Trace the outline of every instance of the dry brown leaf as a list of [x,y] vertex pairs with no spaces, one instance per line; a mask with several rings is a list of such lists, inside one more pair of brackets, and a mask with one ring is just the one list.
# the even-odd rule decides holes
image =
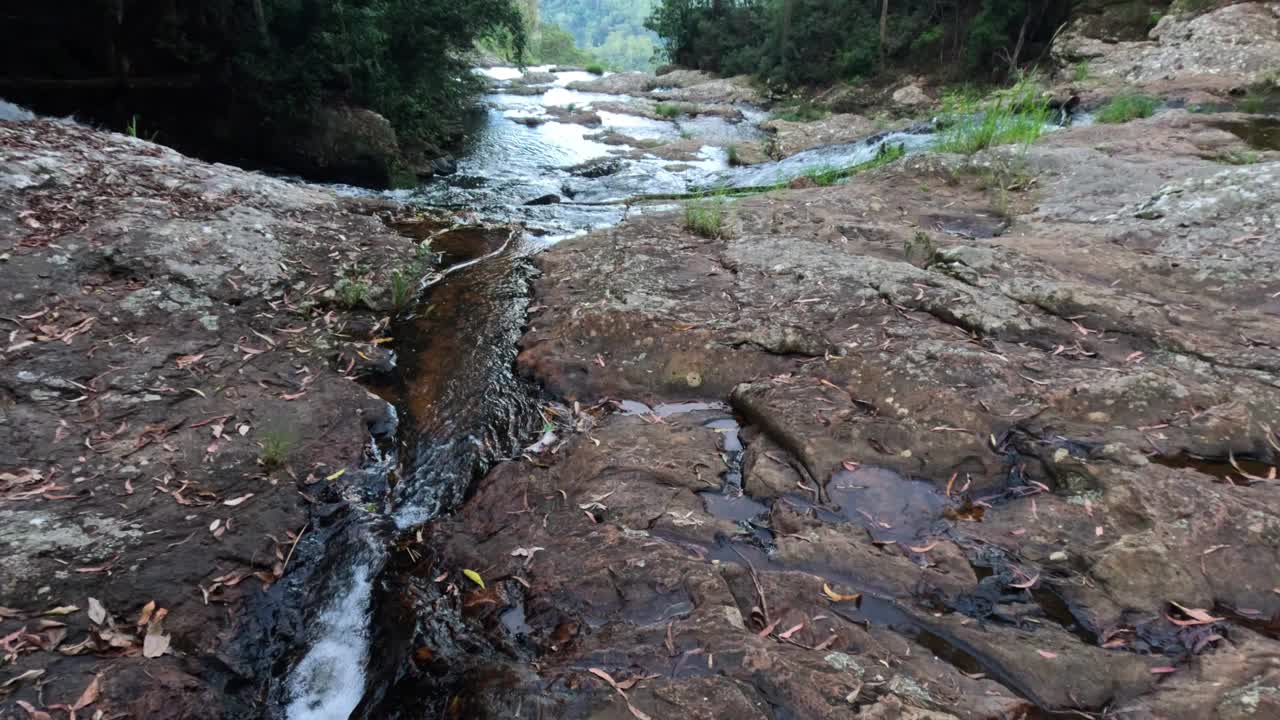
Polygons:
[[1053,659],[1059,657],[1056,653],[1044,650],[1037,650],[1037,653],[1041,656],[1047,659]]
[[145,626],[149,623],[156,608],[156,604],[154,600],[151,600],[143,607],[136,624],[139,628]]
[[1186,607],[1174,601],[1170,601],[1170,604],[1177,608],[1193,620],[1189,621],[1174,620],[1173,618],[1167,618],[1173,623],[1180,626],[1210,624],[1221,621],[1225,619],[1220,617],[1215,617],[1203,609]]
[[598,668],[589,668],[588,672],[604,680],[612,687],[616,689],[618,688],[617,682],[612,678],[610,674],[603,670]]
[[1021,589],[1025,589],[1033,587],[1039,581],[1039,573],[1022,582],[1016,583],[1010,583],[1010,587]]
[[72,711],[78,711],[90,705],[96,701],[98,697],[100,688],[100,675],[96,675],[72,707]]
[[939,541],[934,541],[922,546],[909,546],[909,548],[912,552],[924,554],[928,552],[936,547],[939,543]]
[[25,710],[29,716],[29,720],[53,720],[52,716],[49,713],[37,710],[32,704],[26,701],[20,700],[16,703]]
[[784,639],[788,639],[797,632],[801,630],[805,625],[805,623],[801,622],[779,635],[779,638]]
[[255,493],[249,493],[239,497],[225,501],[224,505],[233,507],[238,506],[253,497]]

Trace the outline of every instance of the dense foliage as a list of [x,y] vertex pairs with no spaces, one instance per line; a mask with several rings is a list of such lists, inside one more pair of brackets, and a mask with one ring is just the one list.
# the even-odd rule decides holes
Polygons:
[[656,0],[540,0],[542,21],[562,27],[574,37],[576,44],[608,66],[620,70],[642,70],[650,68],[655,53],[657,36],[646,29],[644,25],[654,6]]
[[807,85],[869,77],[888,65],[931,71],[946,69],[956,75],[1007,73],[1040,53],[1069,10],[1069,0],[823,0],[661,0],[646,24],[664,40],[667,57],[677,64],[727,74],[751,73],[781,85]]
[[[512,0],[204,0],[190,3],[177,0],[51,0],[44,3],[21,3],[9,9],[0,36],[1,54],[9,79],[0,83],[0,93],[40,106],[43,100],[75,92],[72,108],[122,127],[121,119],[102,116],[142,114],[144,128],[168,136],[223,132],[217,125],[242,116],[280,128],[306,118],[320,106],[348,104],[372,109],[389,118],[403,138],[438,143],[454,132],[477,87],[464,56],[479,37],[502,34],[518,49],[524,45],[520,14]],[[197,128],[177,126],[179,114],[188,123],[203,113],[205,121]]]

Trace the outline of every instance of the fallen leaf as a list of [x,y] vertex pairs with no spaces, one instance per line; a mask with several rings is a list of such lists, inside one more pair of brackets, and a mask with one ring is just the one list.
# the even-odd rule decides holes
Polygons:
[[234,507],[240,505],[254,496],[254,493],[249,493],[239,497],[225,501],[223,505]]
[[42,615],[64,616],[72,614],[79,611],[78,607],[74,605],[69,605],[63,606],[56,607],[42,613]]
[[146,626],[151,620],[156,608],[156,604],[154,600],[152,600],[145,605],[140,613],[139,617],[136,624],[139,627]]
[[604,680],[612,687],[616,689],[618,688],[618,683],[612,678],[610,674],[603,670],[598,668],[589,668],[588,672]]
[[344,469],[335,472],[327,476],[325,479],[330,482],[337,479],[343,475],[347,471]]
[[[143,641],[143,656],[149,658],[156,658],[161,656],[168,651],[170,644],[171,636],[160,632],[153,632],[149,630]],[[153,625],[153,628],[158,627]]]
[[823,588],[823,592],[825,596],[835,602],[857,602],[863,594],[859,593],[845,594],[834,591],[828,584],[824,583]]
[[1026,581],[1018,583],[1010,583],[1010,587],[1021,589],[1025,589],[1033,587],[1039,581],[1039,576],[1037,573],[1036,575],[1027,579]]
[[1193,620],[1189,621],[1176,620],[1170,617],[1166,616],[1173,624],[1181,626],[1209,624],[1221,621],[1225,619],[1220,617],[1215,617],[1203,609],[1185,607],[1174,601],[1170,601],[1170,604],[1177,608]]
[[1037,653],[1041,656],[1047,659],[1053,659],[1058,657],[1056,653],[1044,650],[1037,650]]
[[784,639],[788,639],[797,632],[801,630],[806,624],[802,622],[792,627],[783,633],[779,635],[779,638]]
[[100,682],[100,675],[96,675],[89,685],[85,689],[77,701],[72,707],[72,711],[78,711],[94,703],[98,698]]
[[762,638],[770,635],[781,621],[781,619],[776,619],[757,633],[757,636]]
[[36,710],[34,706],[26,701],[20,700],[16,703],[27,712],[30,720],[52,720],[52,716],[48,713],[42,711]]
[[485,582],[479,573],[470,569],[463,569],[463,574],[482,589],[485,589]]
[[0,684],[0,688],[7,688],[23,681],[38,678],[44,674],[46,670],[40,669],[32,669],[24,672],[8,680],[2,684]]
[[88,600],[88,614],[91,621],[95,624],[103,624],[106,619],[107,614],[104,606],[96,598],[90,597]]
[[923,546],[909,546],[909,548],[912,552],[921,553],[926,553],[935,548],[939,543],[939,541],[935,541]]
[[1169,666],[1152,667],[1149,671],[1153,674],[1165,674],[1172,673],[1176,672],[1176,668]]

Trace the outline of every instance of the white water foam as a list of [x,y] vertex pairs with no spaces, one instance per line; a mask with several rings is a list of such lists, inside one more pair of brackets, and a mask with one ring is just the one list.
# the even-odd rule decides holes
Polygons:
[[291,699],[286,712],[286,720],[348,720],[363,696],[366,683],[365,670],[369,647],[369,611],[372,591],[369,558],[361,557],[352,567],[350,580],[328,607],[320,614],[310,650],[291,673],[288,688]]

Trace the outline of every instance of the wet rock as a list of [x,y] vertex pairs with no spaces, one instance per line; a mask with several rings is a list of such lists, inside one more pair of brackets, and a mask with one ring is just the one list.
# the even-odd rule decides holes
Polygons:
[[760,126],[773,135],[770,147],[775,158],[781,159],[809,149],[826,145],[852,142],[863,139],[876,131],[876,126],[874,122],[862,116],[850,114],[835,114],[821,120],[806,122],[797,122],[778,119],[769,120]]
[[571,174],[581,177],[594,179],[614,174],[620,171],[623,167],[622,160],[607,157],[585,162],[568,169]]
[[532,206],[556,204],[560,203],[562,200],[557,194],[549,194],[527,201],[524,205]]

